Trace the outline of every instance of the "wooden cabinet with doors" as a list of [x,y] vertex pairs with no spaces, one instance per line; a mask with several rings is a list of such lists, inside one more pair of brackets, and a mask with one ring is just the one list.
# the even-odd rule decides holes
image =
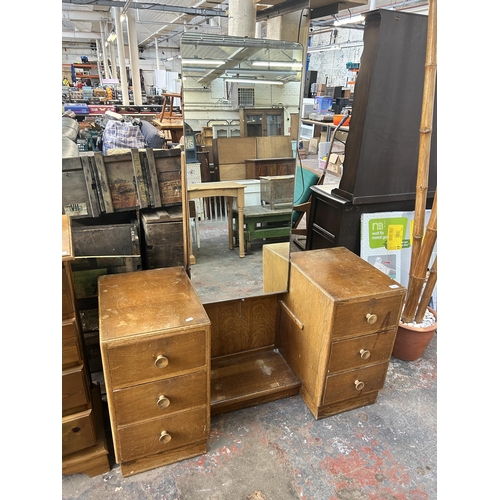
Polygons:
[[288,293],[283,294],[280,325],[280,351],[302,383],[300,394],[313,415],[319,419],[376,402],[379,391],[383,388],[396,334],[406,289],[367,262],[345,248],[339,247],[305,252],[292,252]]
[[269,136],[284,135],[285,128],[284,119],[284,108],[240,108],[240,135],[243,137],[254,137]]

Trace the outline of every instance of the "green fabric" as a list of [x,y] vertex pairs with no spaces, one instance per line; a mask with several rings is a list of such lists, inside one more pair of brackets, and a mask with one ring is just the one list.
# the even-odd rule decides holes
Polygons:
[[[319,175],[309,170],[297,165],[295,175],[295,183],[294,192],[293,205],[299,205],[308,201],[311,194],[311,186],[316,185],[320,177]],[[292,215],[292,225],[294,225],[298,219],[301,212],[293,210]]]

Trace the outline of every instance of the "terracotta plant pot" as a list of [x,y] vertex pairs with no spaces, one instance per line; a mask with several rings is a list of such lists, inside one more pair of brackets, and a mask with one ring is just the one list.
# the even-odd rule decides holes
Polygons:
[[413,361],[418,359],[422,355],[432,339],[437,329],[437,314],[435,310],[428,308],[429,311],[433,313],[436,319],[435,323],[425,328],[408,326],[400,322],[399,325],[393,349],[392,356],[399,359],[407,361]]

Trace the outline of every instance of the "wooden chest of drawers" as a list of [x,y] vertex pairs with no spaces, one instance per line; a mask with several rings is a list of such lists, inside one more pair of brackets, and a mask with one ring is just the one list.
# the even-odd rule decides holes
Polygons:
[[302,383],[300,394],[316,419],[325,417],[376,402],[379,390],[383,388],[406,289],[343,246],[291,254],[289,292],[283,295],[279,337],[280,351]]
[[74,290],[72,271],[70,263],[75,259],[71,235],[71,219],[63,214],[62,219],[62,468],[63,474],[85,473],[92,477],[110,470],[102,417],[102,411],[99,387],[91,384],[87,361],[84,355],[82,330]]
[[122,476],[128,476],[205,453],[210,421],[210,321],[183,267],[169,267],[100,277],[98,284],[100,344],[116,461],[121,465]]

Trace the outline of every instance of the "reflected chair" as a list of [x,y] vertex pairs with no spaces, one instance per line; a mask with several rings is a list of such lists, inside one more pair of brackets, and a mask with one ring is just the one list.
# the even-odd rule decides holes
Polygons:
[[[307,236],[307,227],[309,220],[309,215],[311,203],[311,187],[315,185],[322,185],[326,174],[326,170],[313,169],[302,165],[297,165],[296,169],[295,178],[294,197],[292,215],[292,227],[291,231],[292,235],[303,236]],[[292,238],[296,245],[303,249],[306,248],[298,243],[306,238]],[[305,227],[300,225],[305,214]]]

